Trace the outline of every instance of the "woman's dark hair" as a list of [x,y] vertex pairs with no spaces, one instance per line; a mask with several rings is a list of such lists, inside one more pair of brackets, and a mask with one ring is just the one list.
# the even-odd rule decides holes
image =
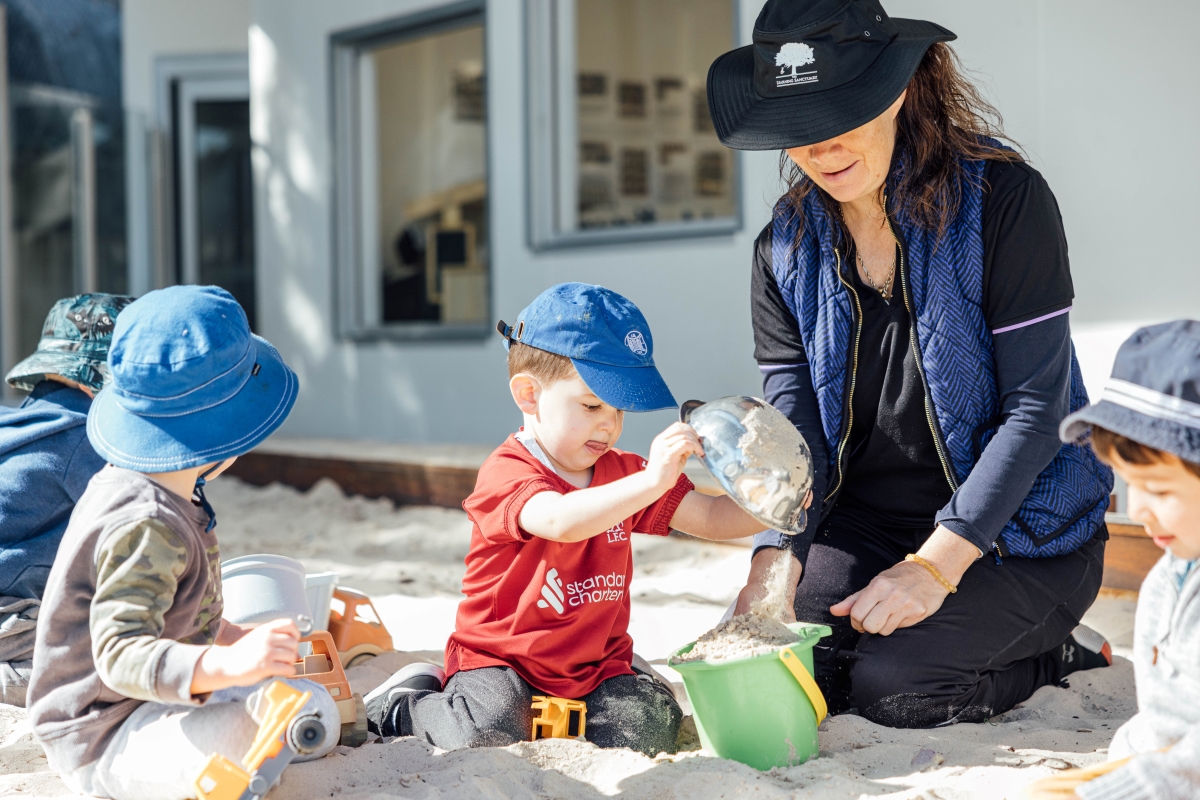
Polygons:
[[[961,159],[972,160],[1023,161],[1019,152],[990,144],[987,140],[1004,138],[1001,116],[964,74],[961,63],[952,49],[944,43],[935,43],[926,52],[907,88],[907,95],[898,117],[893,169],[897,160],[902,161],[899,181],[890,191],[889,206],[903,209],[920,226],[942,235],[958,211],[962,188]],[[801,202],[811,191],[816,190],[833,220],[840,220],[840,206],[804,174],[784,152],[781,156],[781,175],[789,184],[787,195],[795,209],[802,209]]]

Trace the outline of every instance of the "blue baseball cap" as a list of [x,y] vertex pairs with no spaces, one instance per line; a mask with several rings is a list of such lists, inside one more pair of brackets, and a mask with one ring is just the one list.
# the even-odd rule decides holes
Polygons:
[[499,321],[497,328],[505,340],[506,349],[513,341],[569,358],[582,379],[595,395],[610,406],[624,411],[641,412],[674,408],[678,405],[654,364],[652,336],[647,321],[635,304],[618,293],[600,286],[581,283],[563,283],[546,290],[521,312],[514,326]]
[[108,356],[111,381],[96,397],[88,414],[87,433],[94,450],[113,465],[147,473],[176,471],[227,459],[252,450],[284,422],[296,402],[298,379],[269,342],[251,333],[244,310],[228,292],[218,287],[176,286],[150,292],[128,306],[117,319]]
[[1184,319],[1140,329],[1121,345],[1114,362],[1113,370],[1098,402],[1087,406],[1066,417],[1060,425],[1060,438],[1074,443],[1098,426],[1152,448],[1175,455],[1186,462],[1200,463],[1200,321]]

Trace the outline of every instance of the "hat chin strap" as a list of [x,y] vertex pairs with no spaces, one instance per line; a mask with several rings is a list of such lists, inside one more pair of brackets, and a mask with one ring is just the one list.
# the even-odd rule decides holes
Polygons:
[[215,512],[205,495],[204,488],[207,482],[206,478],[222,467],[229,459],[225,459],[215,464],[197,477],[194,489],[194,499],[199,502],[209,518],[206,528],[206,532],[211,532],[216,524],[216,517]]

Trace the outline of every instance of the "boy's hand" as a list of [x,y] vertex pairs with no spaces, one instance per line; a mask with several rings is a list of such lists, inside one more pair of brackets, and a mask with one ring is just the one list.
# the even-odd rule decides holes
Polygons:
[[240,639],[253,628],[249,627],[244,628],[231,622],[226,619],[222,619],[220,629],[213,644],[220,646],[226,646],[231,645]]
[[531,535],[563,543],[582,541],[601,534],[628,517],[658,500],[676,485],[688,456],[703,453],[697,434],[689,425],[675,423],[654,439],[644,470],[606,484],[563,494],[550,490],[539,492],[525,502],[518,519],[521,529]]
[[703,455],[703,448],[695,431],[691,426],[676,421],[653,440],[644,473],[656,489],[665,492],[670,490],[677,482],[690,455]]
[[292,677],[295,673],[295,663],[298,659],[299,630],[292,619],[281,619],[262,624],[250,630],[230,646],[212,646],[197,662],[191,688],[192,694],[197,695],[235,686],[250,686],[270,677]]

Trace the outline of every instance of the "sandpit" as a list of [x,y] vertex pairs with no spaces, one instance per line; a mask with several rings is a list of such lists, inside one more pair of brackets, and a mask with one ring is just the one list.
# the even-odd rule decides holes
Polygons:
[[[749,798],[941,798],[1015,798],[1025,783],[1060,769],[1103,761],[1113,731],[1136,710],[1130,662],[1118,657],[1114,667],[1071,675],[1068,689],[1045,687],[1017,708],[986,723],[927,730],[893,730],[847,715],[827,719],[820,728],[821,757],[800,766],[764,773],[696,751],[653,759],[627,751],[603,751],[587,743],[560,740],[446,753],[410,738],[374,742],[355,750],[342,747],[326,759],[290,767],[271,800],[330,797],[381,798],[597,798],[606,796],[690,800],[700,797]],[[258,489],[224,477],[208,493],[218,511],[224,557],[274,550],[299,558],[312,571],[334,569],[353,578],[345,581],[374,594],[399,646],[428,652],[387,654],[348,671],[355,691],[367,691],[408,660],[439,661],[438,646],[410,647],[449,634],[450,616],[437,631],[421,615],[432,603],[454,603],[471,529],[462,512],[432,508],[393,509],[387,502],[344,497],[328,482],[304,494],[281,486]],[[680,538],[635,537],[635,575],[629,586],[634,605],[631,626],[639,653],[655,661],[712,627],[745,580],[747,551]],[[24,710],[0,705],[0,796],[55,798],[71,796],[57,777],[47,771],[44,755],[30,734]],[[1129,598],[1102,597],[1086,620],[1110,636],[1118,653],[1128,653],[1133,605]]]

